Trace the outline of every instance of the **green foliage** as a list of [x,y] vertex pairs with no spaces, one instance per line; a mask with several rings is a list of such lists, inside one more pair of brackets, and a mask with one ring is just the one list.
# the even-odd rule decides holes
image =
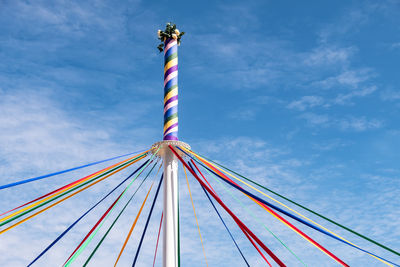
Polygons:
[[186,32],[181,32],[176,28],[176,24],[174,24],[170,22],[169,21],[166,25],[166,29],[164,31],[160,30],[158,30],[158,38],[161,42],[161,44],[159,44],[157,48],[161,53],[164,49],[164,44],[167,39],[173,39],[177,40],[178,45],[180,45],[181,39],[181,38],[185,33]]

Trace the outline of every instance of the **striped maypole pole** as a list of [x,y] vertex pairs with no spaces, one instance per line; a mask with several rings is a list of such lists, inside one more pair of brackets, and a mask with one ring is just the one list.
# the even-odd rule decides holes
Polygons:
[[179,222],[178,213],[178,161],[176,157],[168,147],[168,145],[189,147],[185,143],[178,141],[178,47],[181,37],[184,33],[180,33],[175,24],[167,23],[165,31],[158,30],[158,37],[162,42],[158,47],[161,53],[164,49],[164,117],[163,140],[153,146],[158,149],[158,153],[163,160],[164,169],[163,202],[163,267],[179,267],[180,263],[179,246],[179,230],[178,226]]
[[[176,32],[173,38],[165,37],[164,46],[164,109],[164,121],[163,136],[163,140],[178,140],[178,42]],[[178,30],[175,31],[179,34]]]

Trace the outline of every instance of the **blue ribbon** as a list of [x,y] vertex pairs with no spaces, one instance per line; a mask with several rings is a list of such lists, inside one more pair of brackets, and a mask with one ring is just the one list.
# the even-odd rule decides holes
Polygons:
[[119,158],[138,153],[145,151],[147,150],[145,149],[134,152],[115,157],[95,162],[80,166],[60,171],[40,176],[12,183],[0,186],[0,190],[11,187],[31,182],[42,179],[61,174],[79,169],[87,167],[105,162],[113,160]]

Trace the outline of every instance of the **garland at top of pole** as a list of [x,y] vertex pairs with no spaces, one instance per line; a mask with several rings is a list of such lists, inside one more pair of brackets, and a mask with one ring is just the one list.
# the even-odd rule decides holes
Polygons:
[[165,31],[158,30],[158,38],[162,42],[158,47],[160,52],[164,51],[164,117],[163,140],[178,140],[178,46],[180,43],[181,38],[184,32],[181,32],[177,29],[175,24],[167,23]]

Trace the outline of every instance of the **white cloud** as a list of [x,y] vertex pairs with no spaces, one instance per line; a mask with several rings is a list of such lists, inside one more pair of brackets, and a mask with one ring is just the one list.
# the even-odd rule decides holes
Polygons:
[[[113,137],[113,130],[106,130],[100,125],[95,127],[82,118],[73,117],[61,109],[57,102],[53,100],[50,91],[32,91],[28,90],[7,92],[2,90],[0,100],[0,158],[6,168],[0,168],[0,184],[5,184],[27,178],[80,165],[144,148],[151,144],[138,142],[129,145],[115,141]],[[1,253],[8,256],[0,258],[0,264],[4,265],[14,261],[16,266],[25,265],[70,224],[114,186],[126,175],[126,170],[81,193],[79,197],[72,198],[3,235],[4,239],[0,246]],[[77,179],[103,168],[102,164],[32,183],[1,191],[2,212]],[[65,260],[66,251],[76,245],[76,240],[82,237],[87,229],[100,216],[99,212],[103,212],[102,208],[97,208],[70,233],[50,252],[44,257],[45,261],[54,263]],[[112,196],[104,203],[108,203],[116,196]],[[10,246],[18,247],[18,250],[11,250]]]
[[339,40],[345,36],[354,35],[364,28],[368,27],[369,23],[374,22],[374,19],[378,17],[383,17],[391,19],[396,18],[397,16],[398,5],[396,1],[387,0],[389,1],[378,1],[367,2],[362,5],[349,5],[336,17],[329,23],[322,27],[319,33],[319,41],[322,43],[328,43]]
[[341,119],[335,122],[341,129],[346,130],[364,131],[370,129],[375,129],[380,128],[383,126],[383,122],[379,120],[375,119],[373,119],[369,120],[364,117],[357,118],[353,117],[349,117],[351,118]]
[[300,116],[300,117],[306,120],[308,124],[313,125],[311,126],[318,125],[326,126],[330,123],[330,119],[329,116],[320,114],[310,113],[305,113]]
[[250,108],[244,109],[246,108],[240,108],[242,109],[238,109],[231,113],[230,113],[229,117],[234,119],[246,121],[247,120],[254,120],[257,113],[255,109],[254,108]]
[[386,90],[381,93],[381,99],[385,101],[395,101],[400,99],[400,90]]
[[339,63],[343,64],[348,63],[351,57],[355,52],[355,47],[341,48],[321,46],[314,49],[310,53],[305,55],[304,63],[311,66],[318,65],[330,65]]
[[367,96],[373,93],[377,90],[377,86],[371,86],[360,89],[354,89],[349,93],[341,93],[331,100],[329,99],[325,99],[320,96],[304,96],[297,100],[290,102],[286,107],[290,109],[294,109],[298,110],[303,111],[317,107],[322,107],[326,108],[331,107],[335,105],[349,105],[354,103],[350,101],[358,97],[358,98]]
[[350,142],[345,140],[337,139],[332,139],[334,140],[329,140],[320,142],[313,144],[313,148],[317,150],[326,151],[337,150],[337,149],[346,147],[350,145],[352,143]]
[[377,90],[377,87],[375,86],[369,86],[371,87],[366,87],[362,89],[358,90],[353,90],[352,92],[345,94],[339,94],[333,101],[334,104],[337,104],[342,105],[350,103],[351,100],[356,97],[363,97],[369,95],[373,93]]
[[[49,6],[45,1],[37,1],[33,2],[17,2],[7,7],[13,10],[17,10],[19,11],[14,13],[18,15],[20,21],[30,22],[39,25],[47,26],[42,28],[38,27],[37,32],[44,32],[48,30],[48,27],[54,27],[55,31],[74,35],[83,36],[85,32],[95,29],[98,31],[114,31],[115,34],[119,34],[121,31],[123,23],[123,17],[117,16],[119,9],[119,5],[115,5],[112,10],[108,9],[104,4],[99,1],[92,2],[87,5],[81,2],[70,1],[66,2],[56,2]],[[131,1],[130,5],[134,5],[135,3]],[[113,16],[113,20],[109,19]]]
[[342,86],[352,88],[357,88],[363,83],[367,81],[376,76],[370,69],[366,68],[362,69],[354,70],[350,70],[344,71],[338,75],[327,78],[323,80],[314,82],[313,85],[319,87],[323,87],[321,88],[328,89],[337,86]]
[[391,46],[392,49],[399,49],[400,47],[400,42],[395,42],[397,43],[392,43]]
[[384,124],[382,120],[374,119],[368,119],[365,117],[355,117],[351,116],[342,118],[334,118],[327,115],[311,113],[309,112],[303,114],[298,117],[305,119],[310,126],[331,127],[337,128],[343,131],[363,131],[373,129],[381,128]]
[[320,106],[324,103],[324,99],[322,97],[318,96],[304,96],[300,98],[300,100],[293,101],[286,106],[290,109],[295,109],[303,111],[306,109],[311,108],[316,106]]
[[101,127],[93,128],[84,122],[70,116],[59,108],[57,104],[52,100],[48,93],[43,93],[26,90],[9,93],[2,91],[0,101],[0,158],[7,161],[9,175],[21,173],[27,170],[44,171],[73,166],[75,164],[103,158],[113,155],[126,152],[120,144],[115,143],[112,139],[112,132]]

